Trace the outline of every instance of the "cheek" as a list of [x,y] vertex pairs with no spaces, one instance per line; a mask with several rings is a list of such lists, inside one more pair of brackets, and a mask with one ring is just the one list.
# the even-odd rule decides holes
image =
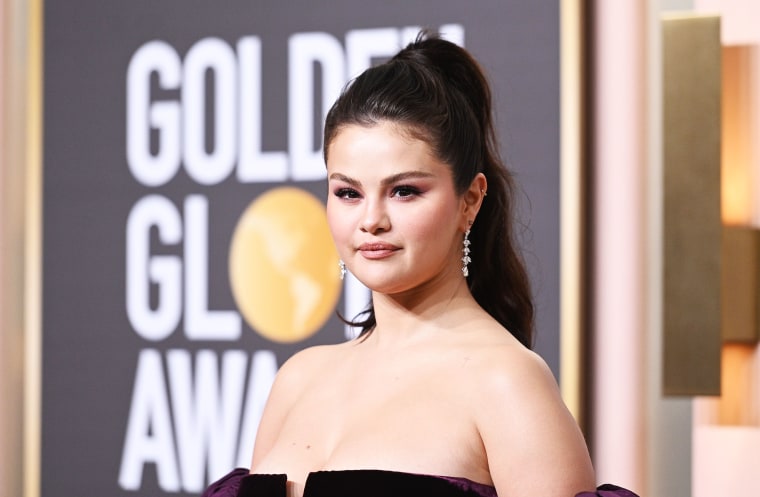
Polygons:
[[447,206],[442,206],[438,208],[429,210],[420,216],[405,216],[407,230],[415,236],[419,240],[434,244],[445,250],[445,240],[453,239],[456,235],[458,221],[456,212]]

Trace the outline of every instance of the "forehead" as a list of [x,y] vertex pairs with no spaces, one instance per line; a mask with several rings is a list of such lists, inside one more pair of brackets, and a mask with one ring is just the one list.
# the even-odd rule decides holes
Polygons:
[[343,125],[328,146],[327,163],[328,170],[337,167],[341,168],[355,166],[361,164],[377,167],[385,167],[395,165],[407,167],[414,166],[420,167],[440,162],[436,157],[428,142],[421,138],[412,128],[386,121],[382,121],[376,124],[368,126],[357,124]]

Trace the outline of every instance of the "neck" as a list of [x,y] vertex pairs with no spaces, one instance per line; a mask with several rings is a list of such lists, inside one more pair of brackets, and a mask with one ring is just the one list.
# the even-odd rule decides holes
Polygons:
[[474,309],[481,310],[470,292],[464,277],[458,274],[456,279],[444,285],[434,281],[409,291],[398,294],[381,294],[373,291],[373,301],[376,320],[376,327],[373,333],[378,341],[387,344],[404,342],[425,337],[432,333],[454,328],[463,324]]

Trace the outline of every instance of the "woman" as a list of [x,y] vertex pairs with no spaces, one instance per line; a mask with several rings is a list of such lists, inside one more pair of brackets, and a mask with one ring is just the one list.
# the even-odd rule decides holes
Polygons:
[[[261,421],[250,471],[238,469],[208,489],[206,496],[308,497],[339,496],[569,496],[594,488],[594,474],[583,437],[563,403],[551,373],[541,359],[531,351],[533,310],[527,275],[515,247],[512,232],[512,180],[498,158],[488,85],[478,64],[463,48],[425,33],[387,63],[363,72],[343,93],[328,114],[323,142],[328,178],[327,219],[341,259],[341,271],[349,270],[372,291],[372,305],[357,324],[363,331],[357,339],[341,344],[311,348],[294,355],[280,369]],[[617,496],[632,494],[610,489]]]

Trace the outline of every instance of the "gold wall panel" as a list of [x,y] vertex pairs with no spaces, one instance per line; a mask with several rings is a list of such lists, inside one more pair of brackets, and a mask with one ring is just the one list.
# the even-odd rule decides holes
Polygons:
[[723,229],[721,272],[721,325],[723,341],[733,343],[754,343],[758,341],[758,330],[760,326],[760,241],[760,231],[749,227],[727,226]]
[[718,17],[694,16],[690,17],[664,17],[662,24],[663,62],[663,123],[664,251],[663,314],[664,344],[663,390],[666,395],[718,395],[720,391],[720,362],[721,358],[720,275],[721,227],[720,207],[721,109],[721,64],[720,23]]

